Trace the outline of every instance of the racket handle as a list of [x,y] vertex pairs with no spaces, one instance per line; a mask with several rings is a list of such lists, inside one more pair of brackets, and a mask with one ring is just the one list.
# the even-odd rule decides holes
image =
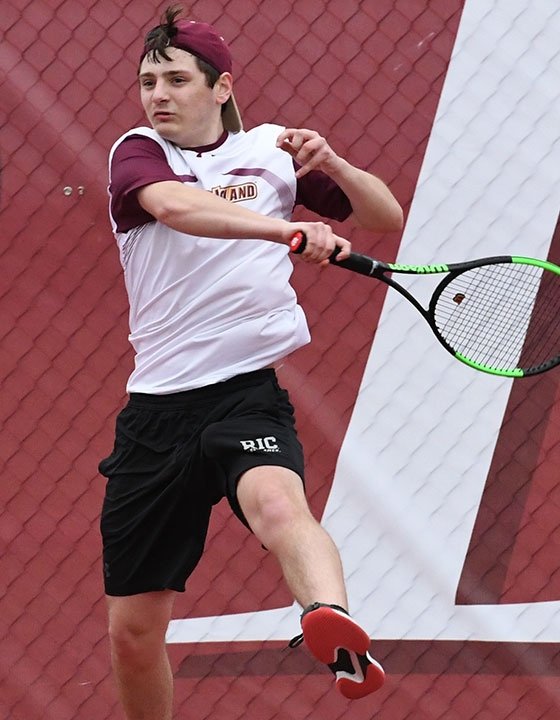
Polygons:
[[301,231],[297,231],[293,236],[290,241],[290,251],[296,254],[300,254],[304,251],[306,244],[306,238],[305,234]]
[[[379,263],[371,258],[357,253],[352,252],[347,259],[339,261],[335,260],[340,251],[338,246],[329,257],[329,261],[335,261],[333,264],[363,275],[370,276],[374,275]],[[290,242],[290,251],[296,254],[301,254],[305,250],[306,242],[306,235],[301,231],[297,231],[293,236]]]
[[[305,234],[301,231],[297,231],[293,236],[290,242],[290,251],[296,254],[300,254],[304,252],[306,246],[307,240]],[[337,246],[329,258],[329,260],[334,260],[340,251],[341,250]]]

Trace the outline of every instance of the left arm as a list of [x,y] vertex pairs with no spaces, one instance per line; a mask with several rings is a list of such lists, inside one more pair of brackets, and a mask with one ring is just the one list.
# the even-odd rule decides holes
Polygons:
[[399,204],[385,183],[377,177],[354,166],[336,154],[324,138],[314,131],[303,129],[286,129],[278,137],[277,146],[289,153],[300,166],[296,174],[299,179],[312,170],[320,170],[331,178],[347,196],[351,204],[354,218],[359,226],[377,232],[401,231],[403,224],[403,212]]

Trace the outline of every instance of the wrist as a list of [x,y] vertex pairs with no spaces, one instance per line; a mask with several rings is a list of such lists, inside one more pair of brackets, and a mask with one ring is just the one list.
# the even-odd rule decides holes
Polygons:
[[353,167],[345,160],[334,153],[333,156],[323,163],[322,168],[323,172],[329,176],[333,181],[337,182],[345,177],[349,168]]
[[293,225],[290,222],[276,218],[270,218],[270,225],[268,231],[263,235],[263,239],[281,244],[289,244],[291,238],[294,233]]

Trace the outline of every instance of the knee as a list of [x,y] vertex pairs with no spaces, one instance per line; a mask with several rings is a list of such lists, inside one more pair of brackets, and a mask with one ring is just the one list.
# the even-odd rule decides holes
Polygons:
[[280,540],[282,535],[289,536],[292,529],[314,521],[306,500],[301,478],[292,471],[284,468],[267,466],[250,469],[241,477],[237,489],[237,498],[243,512],[252,530],[265,546],[272,550],[272,543]]
[[109,620],[109,637],[111,649],[111,654],[114,660],[120,664],[140,670],[145,667],[149,667],[165,648],[165,628],[155,626],[149,623],[129,618],[116,617]]
[[251,527],[257,536],[270,549],[276,538],[281,538],[288,535],[291,528],[311,518],[307,504],[300,500],[296,501],[289,493],[284,492],[280,489],[272,487],[268,488],[263,487],[258,494],[252,510],[252,516],[249,520]]
[[264,491],[258,501],[256,514],[259,520],[261,525],[270,528],[281,528],[292,521],[298,508],[290,500],[290,498],[280,492],[269,491],[269,492]]

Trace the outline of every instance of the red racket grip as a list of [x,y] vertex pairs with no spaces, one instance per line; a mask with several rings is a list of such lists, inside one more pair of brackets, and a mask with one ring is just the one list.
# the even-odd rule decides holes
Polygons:
[[306,245],[306,238],[305,234],[301,231],[297,231],[293,236],[290,241],[290,251],[297,254],[301,254],[304,250]]
[[[305,249],[307,240],[304,231],[297,231],[293,236],[290,242],[290,251],[296,254],[301,254]],[[333,252],[329,258],[330,261],[334,260],[340,252],[340,248],[338,246]]]

